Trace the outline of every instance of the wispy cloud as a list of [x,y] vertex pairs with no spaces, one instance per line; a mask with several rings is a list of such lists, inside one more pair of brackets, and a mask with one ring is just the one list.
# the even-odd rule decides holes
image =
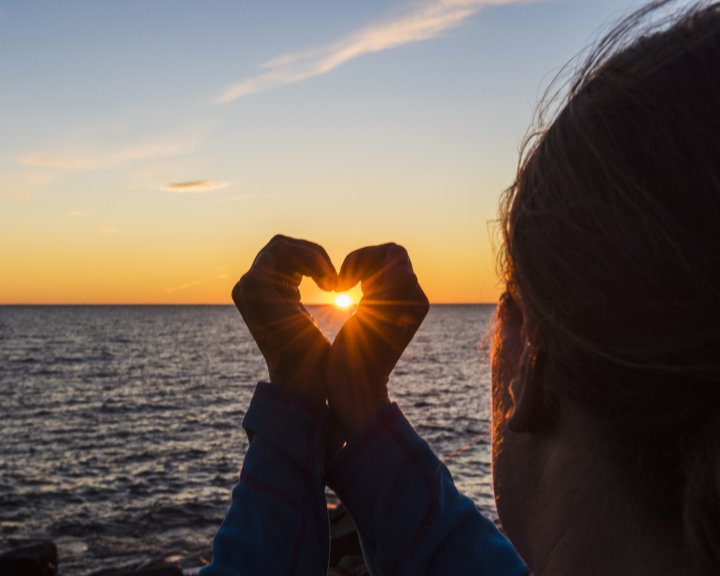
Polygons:
[[8,173],[0,173],[0,196],[20,198],[31,198],[35,192],[52,182],[56,176],[47,170],[31,171],[20,171],[16,170]]
[[192,151],[198,144],[198,139],[188,138],[142,143],[104,152],[84,151],[73,151],[39,152],[27,154],[16,158],[15,163],[30,168],[37,168],[50,169],[62,172],[83,172],[109,168],[136,161],[151,160],[173,157],[184,155]]
[[223,189],[228,187],[230,183],[226,181],[207,179],[199,179],[201,180],[188,181],[169,183],[162,187],[163,190],[175,193],[199,193]]
[[222,199],[217,202],[220,203],[238,203],[245,202],[250,200],[262,198],[262,199],[273,198],[277,195],[273,194],[263,194],[247,193],[245,194],[239,194],[230,196]]
[[216,267],[216,279],[228,279],[230,276],[226,267],[224,266],[218,266],[220,267]]
[[200,280],[195,280],[197,281],[192,281],[184,283],[180,285],[166,288],[165,291],[167,293],[171,293],[184,290],[199,285],[204,282]]
[[194,152],[202,142],[201,135],[172,134],[112,148],[88,144],[84,146],[68,145],[21,154],[9,159],[15,166],[12,170],[0,172],[0,196],[28,198],[68,174],[121,168],[134,170],[164,161],[169,163],[175,158],[188,155]]
[[80,210],[73,210],[68,212],[67,211],[67,216],[72,218],[76,218],[81,217],[85,215],[85,212]]
[[516,3],[524,0],[435,0],[421,3],[419,9],[390,21],[369,26],[328,45],[283,55],[262,64],[260,74],[229,86],[217,97],[217,101],[226,103],[248,95],[278,86],[297,82],[327,73],[347,62],[360,56],[434,38],[455,27],[483,8],[489,6]]

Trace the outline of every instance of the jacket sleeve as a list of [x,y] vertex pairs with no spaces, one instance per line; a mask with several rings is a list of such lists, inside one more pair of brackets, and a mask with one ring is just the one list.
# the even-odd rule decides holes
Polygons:
[[491,521],[481,515],[471,500],[458,492],[446,467],[439,461],[425,441],[420,438],[396,405],[392,404],[375,419],[372,424],[338,453],[328,467],[328,482],[345,505],[356,523],[367,565],[373,576],[404,575],[425,575],[522,576],[529,572],[512,546]]
[[329,538],[324,483],[324,454],[329,412],[324,402],[302,396],[275,384],[261,382],[257,387],[243,422],[250,441],[238,484],[233,488],[231,505],[222,524],[214,537],[212,563],[200,572],[200,576],[325,575],[328,563]]

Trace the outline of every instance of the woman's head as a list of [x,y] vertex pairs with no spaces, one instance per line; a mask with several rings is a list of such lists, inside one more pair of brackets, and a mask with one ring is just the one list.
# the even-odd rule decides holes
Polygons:
[[[720,522],[720,4],[714,3],[657,24],[657,15],[671,3],[659,2],[627,19],[602,43],[573,82],[568,99],[551,124],[540,129],[526,150],[515,184],[506,192],[501,208],[504,245],[501,261],[508,291],[500,317],[522,315],[518,336],[524,341],[514,377],[540,381],[547,414],[561,420],[568,405],[578,407],[598,424],[605,452],[643,493],[643,507],[684,538],[689,556],[707,573],[720,568]],[[654,18],[655,29],[638,34],[638,26]]]

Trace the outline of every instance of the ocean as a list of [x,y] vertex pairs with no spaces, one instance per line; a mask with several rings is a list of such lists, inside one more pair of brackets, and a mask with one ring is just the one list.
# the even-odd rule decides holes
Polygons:
[[[0,306],[0,542],[4,550],[13,539],[52,538],[58,545],[62,575],[79,576],[99,569],[166,555],[208,557],[212,536],[222,520],[248,444],[240,425],[256,382],[267,377],[264,362],[236,309],[231,306]],[[491,490],[489,432],[490,410],[489,332],[495,305],[434,305],[390,379],[390,393],[410,421],[449,468],[459,489],[473,499],[485,514],[496,517]],[[326,333],[333,337],[348,314],[329,306],[308,307]]]

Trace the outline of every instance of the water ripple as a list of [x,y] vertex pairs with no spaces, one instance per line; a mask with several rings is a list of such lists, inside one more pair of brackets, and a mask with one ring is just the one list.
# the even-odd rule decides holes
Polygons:
[[[263,360],[234,308],[221,307],[0,307],[0,437],[0,539],[46,536],[58,542],[64,576],[74,576],[109,566],[126,564],[158,553],[207,554],[213,533],[222,519],[248,443],[240,424],[257,380],[268,377]],[[493,306],[434,307],[391,377],[392,395],[439,456],[448,454],[486,434],[489,420],[488,369],[477,349],[493,312]],[[489,466],[490,448],[485,440],[447,461],[458,485],[486,512],[494,515]],[[333,338],[345,318],[331,307],[311,308],[322,328]]]

